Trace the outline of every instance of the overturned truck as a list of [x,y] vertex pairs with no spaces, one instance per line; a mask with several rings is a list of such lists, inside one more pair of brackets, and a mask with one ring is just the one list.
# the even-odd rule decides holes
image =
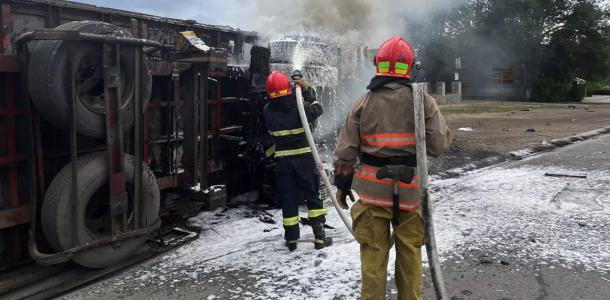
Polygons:
[[262,130],[261,111],[264,104],[264,78],[269,72],[270,50],[255,46],[257,34],[222,26],[209,26],[190,21],[170,19],[65,1],[11,0],[0,2],[0,270],[31,259],[42,264],[54,264],[71,260],[86,267],[103,268],[124,259],[142,247],[148,237],[161,232],[161,228],[184,212],[182,200],[211,205],[225,194],[234,195],[247,191],[258,190],[261,197],[270,197],[267,182],[271,164],[264,154],[259,137]]

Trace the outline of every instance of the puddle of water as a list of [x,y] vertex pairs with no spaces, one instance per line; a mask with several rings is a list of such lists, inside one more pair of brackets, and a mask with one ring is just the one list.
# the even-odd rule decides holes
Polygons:
[[553,202],[558,209],[567,210],[585,209],[589,210],[604,211],[610,202],[610,191],[608,188],[610,181],[594,181],[592,182],[584,181],[582,182],[573,182],[569,183],[553,198]]

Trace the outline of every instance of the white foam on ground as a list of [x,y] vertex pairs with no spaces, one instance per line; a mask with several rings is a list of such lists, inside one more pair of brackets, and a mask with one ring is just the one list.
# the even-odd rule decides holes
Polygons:
[[520,158],[524,158],[533,154],[534,154],[534,151],[531,149],[523,149],[521,150],[520,150],[509,152],[510,155],[514,157]]
[[[610,209],[610,197],[607,188],[610,177],[610,172],[589,172],[587,179],[545,177],[545,172],[564,173],[569,171],[559,169],[523,167],[519,168],[494,168],[472,172],[462,177],[432,182],[432,198],[435,203],[435,223],[438,245],[442,260],[460,260],[471,250],[494,252],[494,257],[543,263],[560,264],[570,268],[578,265],[590,270],[610,271]],[[331,207],[328,224],[338,229],[327,231],[336,241],[332,247],[319,251],[313,249],[311,227],[301,227],[302,242],[296,252],[290,254],[284,246],[280,210],[271,210],[276,224],[262,223],[257,216],[261,213],[252,213],[252,218],[244,218],[249,212],[246,207],[223,212],[204,212],[192,220],[193,225],[205,228],[199,239],[163,256],[159,260],[131,273],[129,277],[116,277],[110,285],[112,289],[133,291],[139,289],[167,290],[187,285],[226,285],[225,291],[235,295],[234,299],[354,299],[358,297],[360,280],[359,246],[344,227],[336,212]],[[252,284],[245,291],[222,281],[224,274],[233,272],[247,277]],[[577,201],[571,201],[570,192],[590,196]],[[391,252],[389,270],[389,280],[393,277],[393,263],[395,255]]]
[[161,262],[140,273],[136,280],[148,283],[152,280],[162,284],[170,278],[179,282],[201,277],[206,274],[219,271],[228,272],[245,270],[260,276],[252,288],[263,292],[252,299],[295,299],[305,297],[315,299],[331,299],[335,297],[344,297],[353,298],[358,292],[360,275],[359,246],[351,237],[336,214],[331,212],[328,224],[338,229],[326,231],[329,235],[334,237],[335,243],[332,247],[319,251],[314,250],[311,228],[307,226],[301,226],[301,241],[296,252],[290,253],[283,244],[283,229],[281,229],[281,215],[279,211],[273,211],[276,224],[261,223],[257,218],[243,218],[244,208],[227,211],[223,216],[215,216],[214,212],[202,213],[192,221],[194,225],[210,229],[202,233],[199,239],[162,258]]
[[[464,250],[496,250],[495,255],[499,257],[512,257],[525,260],[548,261],[570,267],[580,264],[589,270],[610,271],[610,252],[602,249],[610,249],[610,208],[610,191],[606,188],[601,188],[610,178],[610,172],[588,172],[588,179],[544,177],[545,172],[568,173],[575,171],[547,168],[543,169],[523,167],[515,169],[495,168],[473,173],[463,178],[436,181],[437,192],[433,197],[437,203],[435,211],[437,238],[440,244],[439,249],[443,258],[459,257]],[[573,198],[575,194],[580,195],[580,199]]]

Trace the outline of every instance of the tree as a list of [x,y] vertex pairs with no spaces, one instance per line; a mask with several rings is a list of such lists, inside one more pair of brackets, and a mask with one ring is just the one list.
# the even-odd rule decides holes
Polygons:
[[428,38],[424,41],[421,53],[427,70],[425,77],[437,80],[443,77],[434,74],[450,71],[455,57],[460,57],[469,77],[487,79],[490,71],[495,66],[522,65],[527,69],[529,86],[535,86],[535,100],[568,100],[567,90],[575,76],[591,81],[605,81],[610,75],[610,55],[609,14],[600,1],[594,0],[473,0],[448,14],[438,16],[430,21],[426,33]]
[[544,48],[544,60],[540,76],[546,79],[550,79],[560,82],[568,82],[574,78],[579,77],[591,81],[602,81],[607,79],[610,74],[610,40],[607,13],[590,1],[578,1],[570,14],[566,16],[561,25],[551,34],[549,43]]

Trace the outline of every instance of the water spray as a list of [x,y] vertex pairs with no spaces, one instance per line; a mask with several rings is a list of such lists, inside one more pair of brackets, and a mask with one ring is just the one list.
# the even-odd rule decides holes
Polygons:
[[[323,168],[323,165],[316,147],[306,114],[305,112],[301,87],[297,84],[296,91],[297,105],[302,124],[304,129],[307,140],[316,164],[320,169],[320,171],[324,184],[337,211],[340,217],[345,225],[353,236],[352,224],[351,219],[341,207],[340,207],[335,195],[333,192],[333,188],[329,178]],[[303,78],[302,73],[298,70],[293,71],[293,79],[298,78]]]

